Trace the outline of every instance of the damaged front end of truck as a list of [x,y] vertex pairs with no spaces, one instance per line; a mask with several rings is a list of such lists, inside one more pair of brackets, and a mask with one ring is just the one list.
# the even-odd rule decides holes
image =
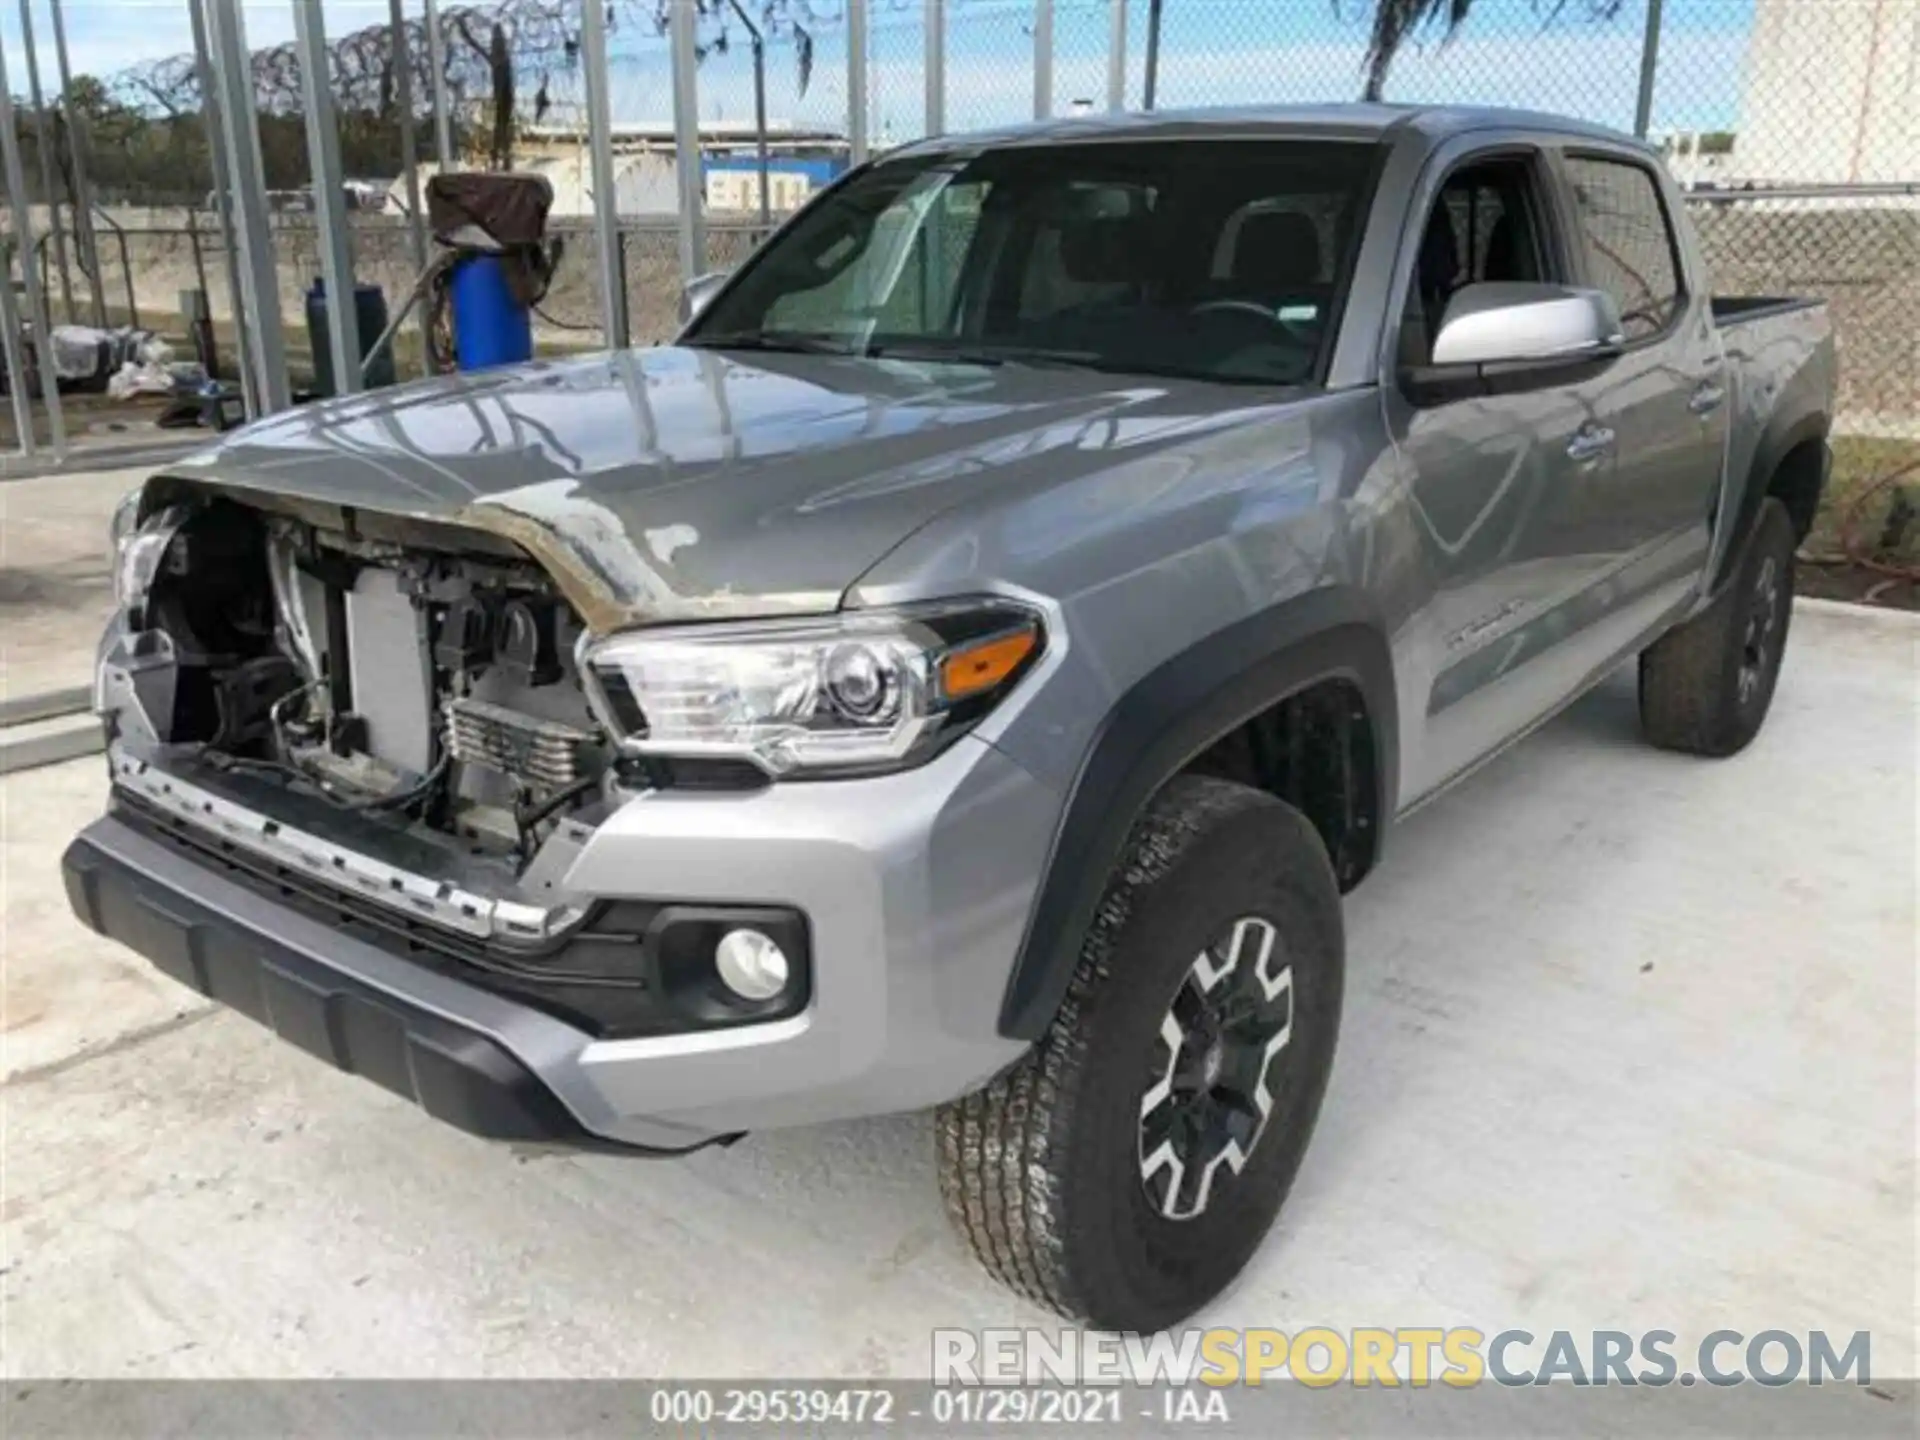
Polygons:
[[[751,767],[628,754],[610,707],[632,707],[631,697],[595,680],[585,657],[589,628],[562,585],[513,540],[487,530],[161,477],[127,500],[115,520],[117,614],[101,645],[94,700],[106,726],[114,808],[125,819],[284,900],[607,1038],[776,1019],[805,1005],[805,979],[747,998],[713,984],[711,924],[689,908],[571,894],[565,878],[601,823],[633,795],[668,784],[754,786],[767,778]],[[797,916],[772,912],[745,917],[802,955]]]
[[[599,1041],[671,1036],[798,1017],[812,997],[811,920],[771,883],[724,905],[728,876],[655,894],[659,871],[609,874],[595,838],[633,802],[729,791],[742,800],[785,778],[889,775],[921,765],[962,736],[1030,668],[1044,644],[1032,607],[991,596],[865,612],[783,613],[789,599],[718,591],[664,595],[661,575],[625,552],[627,531],[575,499],[563,525],[492,503],[422,515],[362,508],[225,480],[159,476],[124,503],[114,522],[116,614],[100,647],[95,705],[107,727],[114,816],[264,896],[493,994],[532,1006]],[[602,857],[588,893],[570,887],[592,853]]]

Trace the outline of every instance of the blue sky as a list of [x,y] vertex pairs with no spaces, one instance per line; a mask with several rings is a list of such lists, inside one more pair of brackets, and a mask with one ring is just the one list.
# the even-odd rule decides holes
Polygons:
[[[1626,0],[1612,22],[1592,23],[1571,0],[1566,17],[1547,25],[1526,0],[1483,0],[1451,46],[1422,42],[1402,52],[1389,98],[1534,105],[1627,126],[1632,116],[1646,0]],[[1163,105],[1350,98],[1358,92],[1369,0],[1345,0],[1338,15],[1330,0],[1167,0],[1159,99]],[[1742,69],[1753,0],[1668,0],[1655,125],[1721,129],[1737,124]],[[1027,117],[1031,102],[1031,0],[948,0],[948,129],[963,129]],[[185,0],[64,0],[75,70],[101,73],[191,48]],[[876,136],[909,139],[922,126],[921,7],[917,0],[871,0],[871,126]],[[819,16],[813,84],[799,95],[791,45],[777,40],[769,60],[770,115],[814,123],[845,123],[845,41],[840,0],[810,0]],[[1055,108],[1082,97],[1104,105],[1108,0],[1056,0]],[[624,28],[614,34],[612,95],[618,120],[664,119],[670,112],[665,42]],[[703,118],[750,118],[750,68],[744,46],[708,59],[699,77]],[[287,0],[246,0],[248,40],[258,47],[292,37]],[[327,29],[333,36],[384,20],[388,0],[325,0]],[[0,26],[13,90],[25,90],[15,0],[0,0]],[[1145,0],[1131,0],[1129,96],[1138,102],[1144,52]],[[54,73],[45,0],[34,0],[43,77]],[[552,93],[563,103],[578,93],[577,76],[555,75]]]

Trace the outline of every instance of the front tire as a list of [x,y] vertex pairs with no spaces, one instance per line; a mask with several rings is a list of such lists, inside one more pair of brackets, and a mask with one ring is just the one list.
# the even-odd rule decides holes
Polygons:
[[1330,1073],[1342,997],[1343,941],[1338,888],[1319,836],[1298,811],[1261,791],[1207,777],[1179,776],[1165,786],[1137,825],[1091,926],[1065,1000],[1046,1034],[1020,1063],[983,1090],[941,1108],[937,1123],[941,1185],[951,1218],[982,1264],[1008,1286],[1070,1318],[1118,1332],[1164,1330],[1210,1300],[1235,1278],[1263,1240],[1298,1171]]
[[1795,534],[1789,514],[1778,499],[1764,500],[1734,578],[1708,608],[1664,636],[1640,655],[1639,694],[1643,732],[1655,744],[1663,748],[1712,757],[1727,757],[1743,749],[1759,731],[1770,706],[1785,648],[1793,598]]

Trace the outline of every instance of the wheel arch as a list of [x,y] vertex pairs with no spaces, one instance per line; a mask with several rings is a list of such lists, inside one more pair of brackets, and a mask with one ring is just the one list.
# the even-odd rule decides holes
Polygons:
[[1735,571],[1744,539],[1756,520],[1765,498],[1781,498],[1793,521],[1797,538],[1803,541],[1810,528],[1826,483],[1830,453],[1828,442],[1831,419],[1824,410],[1803,413],[1797,420],[1770,428],[1761,439],[1732,508],[1730,527],[1716,541],[1718,553],[1707,594],[1718,595]]
[[1135,683],[1110,707],[1080,766],[1054,837],[1048,863],[1003,995],[998,1031],[1009,1038],[1035,1040],[1044,1033],[1066,993],[1084,935],[1137,818],[1160,787],[1232,733],[1291,699],[1332,682],[1359,697],[1370,759],[1367,772],[1369,826],[1360,872],[1378,863],[1398,788],[1398,715],[1386,631],[1368,597],[1351,586],[1323,587],[1228,626],[1168,660]]

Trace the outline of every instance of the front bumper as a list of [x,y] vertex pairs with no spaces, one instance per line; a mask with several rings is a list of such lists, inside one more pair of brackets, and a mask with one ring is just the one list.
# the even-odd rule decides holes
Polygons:
[[[488,1139],[589,1144],[595,1140],[525,1062],[477,1025],[378,985],[365,971],[384,957],[361,942],[319,936],[303,932],[315,922],[285,913],[113,818],[92,825],[71,843],[62,860],[66,888],[73,910],[90,928],[135,950],[175,980],[272,1028],[282,1039],[420,1105],[436,1119]],[[683,1150],[700,1138],[662,1136]]]
[[488,1137],[680,1151],[748,1129],[918,1108],[966,1092],[1015,1059],[1025,1046],[997,1034],[997,1013],[1058,813],[1056,797],[995,749],[970,737],[917,771],[867,780],[780,785],[743,795],[657,793],[635,799],[599,827],[564,881],[569,892],[594,898],[776,904],[801,910],[812,929],[813,988],[805,1011],[777,1021],[638,1038],[599,1039],[564,1019],[362,938],[112,814],[82,832],[64,859],[72,907],[90,927],[137,950],[176,979],[267,1024],[300,1047],[417,1102],[441,1120]]

